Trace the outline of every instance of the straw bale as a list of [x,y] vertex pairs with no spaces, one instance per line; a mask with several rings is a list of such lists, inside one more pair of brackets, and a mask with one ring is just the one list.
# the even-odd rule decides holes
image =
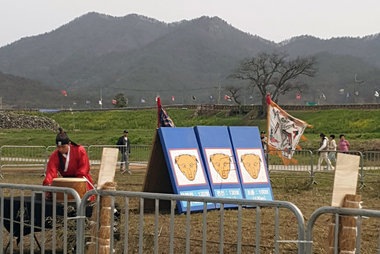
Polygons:
[[356,227],[357,225],[357,217],[355,216],[340,216],[340,221],[342,226],[345,227]]
[[328,237],[327,253],[334,253],[334,247],[335,239],[334,237],[335,223],[331,222],[331,221],[335,221],[335,219],[333,216],[330,220],[329,226]]
[[[357,216],[349,215],[341,215],[339,219],[339,224],[338,243],[339,253],[350,253],[355,251],[356,244],[357,224]],[[348,208],[360,208],[361,196],[352,194],[347,194],[344,198],[343,203],[343,207]],[[328,238],[328,246],[327,253],[334,253],[334,242],[335,216],[331,216],[333,217],[329,220],[333,223],[329,225]]]
[[110,207],[111,205],[112,197],[108,196],[102,196],[100,202],[100,207]]
[[110,236],[110,226],[101,226],[98,232],[98,237],[104,239],[109,238]]
[[105,245],[103,246],[99,246],[98,250],[98,254],[109,254],[110,252],[110,247],[109,245]]
[[111,208],[109,207],[102,207],[100,211],[100,224],[102,225],[108,223],[108,224],[110,223],[111,213]]
[[111,245],[110,244],[110,239],[106,239],[100,238],[98,240],[99,246]]
[[104,190],[116,190],[117,184],[116,182],[106,182],[102,187],[101,189]]
[[[96,223],[96,214],[97,210],[96,206],[94,206],[92,215],[90,220],[91,222],[91,226],[90,230],[91,236],[91,241],[88,246],[87,253],[95,253],[96,246],[95,241],[98,240],[98,253],[103,254],[110,253],[110,227],[111,209],[111,205],[112,197],[106,196],[101,196],[100,199],[99,228],[97,230]],[[116,190],[116,183],[112,182],[107,182],[102,186],[102,190],[108,190],[112,191]]]
[[95,249],[96,251],[96,246],[95,242],[92,242],[88,244],[87,247],[87,253],[96,253]]
[[357,195],[347,194],[344,199],[343,203],[343,207],[348,208],[358,208],[360,207],[361,195]]
[[356,227],[343,227],[340,232],[339,245],[340,252],[341,251],[353,251],[355,250],[356,242],[356,234],[357,232]]

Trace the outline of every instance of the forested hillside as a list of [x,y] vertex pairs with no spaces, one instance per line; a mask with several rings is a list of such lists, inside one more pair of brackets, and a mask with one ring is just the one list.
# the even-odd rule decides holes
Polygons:
[[[37,92],[52,89],[67,91],[64,107],[91,108],[99,107],[98,101],[102,99],[103,107],[112,107],[112,98],[117,94],[121,93],[127,98],[128,106],[139,106],[154,105],[156,96],[160,95],[164,103],[181,104],[200,104],[231,103],[220,99],[227,93],[225,86],[242,87],[242,102],[246,104],[256,104],[260,103],[257,91],[246,89],[248,84],[227,78],[237,67],[242,60],[262,52],[285,52],[291,58],[299,56],[316,56],[318,73],[315,77],[302,80],[302,90],[289,92],[280,97],[280,102],[291,104],[317,103],[321,104],[377,102],[374,93],[380,90],[379,80],[380,66],[380,35],[374,35],[361,38],[335,38],[324,40],[310,36],[295,37],[278,44],[244,32],[237,29],[218,17],[204,17],[167,24],[148,17],[132,14],[122,17],[114,17],[97,13],[88,13],[48,33],[21,39],[0,49],[0,72],[38,81],[32,83],[26,80],[20,80],[16,82],[29,96],[19,94],[22,99],[8,106],[15,105],[22,106],[22,100],[37,107],[47,107],[46,94]],[[59,107],[63,105],[59,97],[54,106]],[[296,94],[301,94],[301,100],[295,100]],[[1,84],[3,90],[10,86]],[[47,89],[39,88],[40,84]]]

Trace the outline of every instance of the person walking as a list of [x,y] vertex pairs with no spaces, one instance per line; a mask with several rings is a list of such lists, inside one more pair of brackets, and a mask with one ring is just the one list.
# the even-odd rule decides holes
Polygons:
[[328,153],[328,157],[330,160],[330,162],[332,162],[336,163],[336,158],[335,154],[336,154],[337,145],[335,139],[335,135],[331,134],[333,135],[330,135],[328,144],[328,148],[329,152]]
[[317,169],[321,169],[321,165],[324,159],[325,160],[327,164],[327,168],[329,171],[329,169],[333,170],[336,169],[332,166],[331,162],[328,157],[328,151],[327,153],[328,147],[328,139],[322,132],[320,135],[321,139],[320,144],[320,148],[317,150],[320,152],[320,156],[318,160],[318,164]]
[[348,141],[346,140],[344,134],[341,134],[340,136],[339,147],[339,151],[342,152],[348,152],[350,145]]
[[263,147],[265,154],[267,150],[267,139],[265,131],[261,131],[260,135],[262,146]]
[[[123,132],[123,136],[121,136],[118,140],[117,145],[121,154],[121,158],[120,169],[122,172],[122,174],[126,173],[131,174],[131,172],[129,169],[129,155],[131,151],[130,146],[130,141],[128,137],[128,130],[124,130]],[[123,171],[123,166],[125,166],[125,168]]]

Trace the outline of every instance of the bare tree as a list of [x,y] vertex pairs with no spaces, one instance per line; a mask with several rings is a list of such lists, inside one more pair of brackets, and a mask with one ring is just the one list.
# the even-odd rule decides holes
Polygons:
[[241,95],[240,90],[241,92],[242,87],[237,87],[230,85],[226,87],[225,90],[229,93],[231,98],[236,104],[241,105],[241,101],[239,99]]
[[306,76],[313,77],[316,72],[315,66],[316,62],[314,57],[299,57],[295,59],[288,59],[288,56],[284,53],[261,53],[249,59],[243,60],[237,70],[228,77],[232,78],[249,81],[250,88],[257,88],[260,92],[262,104],[261,111],[262,116],[266,116],[266,96],[269,92],[273,101],[277,103],[279,96],[296,89],[300,89],[299,85],[297,82],[297,78],[301,76]]

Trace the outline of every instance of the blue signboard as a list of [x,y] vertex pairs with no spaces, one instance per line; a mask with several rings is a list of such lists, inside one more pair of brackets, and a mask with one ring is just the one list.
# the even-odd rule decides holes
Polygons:
[[246,199],[257,200],[273,200],[273,196],[268,172],[265,158],[261,142],[259,131],[257,127],[228,127],[233,147],[237,167],[241,177],[241,181],[245,196]]
[[[213,196],[203,163],[195,134],[194,129],[189,127],[177,128],[172,128],[164,127],[158,129],[158,132],[170,177],[173,191],[176,194],[191,196],[209,197]],[[203,202],[191,202],[191,211],[203,210]],[[187,202],[181,201],[183,202],[178,202],[178,209],[180,213],[185,212],[187,208]],[[208,204],[208,209],[215,209],[215,204]]]
[[236,168],[231,141],[227,127],[217,126],[196,126],[195,130],[203,159],[204,159],[206,171],[209,177],[210,185],[215,197],[226,198],[231,198],[242,199],[244,196],[241,185],[239,172]]

